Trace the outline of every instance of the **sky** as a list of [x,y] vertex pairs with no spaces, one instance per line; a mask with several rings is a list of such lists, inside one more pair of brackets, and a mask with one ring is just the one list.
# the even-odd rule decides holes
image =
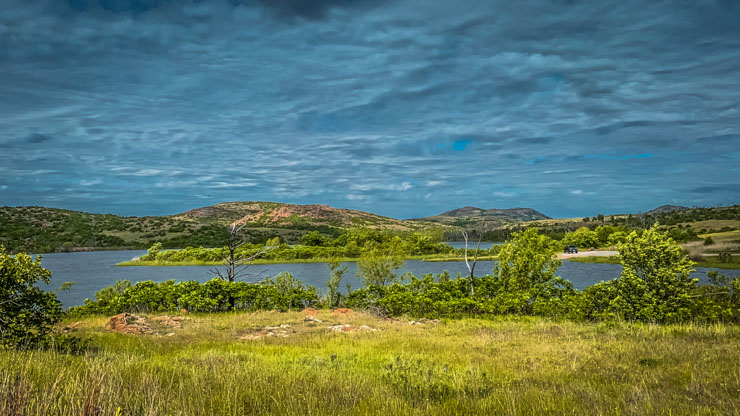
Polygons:
[[468,205],[486,208],[532,207],[552,217],[644,212],[662,204],[710,206],[740,202],[740,1],[613,1],[267,0],[193,1],[137,0],[2,0],[0,11],[0,205],[36,205],[124,215],[167,215],[226,201],[259,200],[353,208],[399,218],[421,217]]

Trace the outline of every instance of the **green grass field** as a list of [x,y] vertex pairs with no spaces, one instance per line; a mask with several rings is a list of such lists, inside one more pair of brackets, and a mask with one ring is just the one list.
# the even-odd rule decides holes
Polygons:
[[[649,415],[740,415],[740,327],[731,325],[696,325],[586,324],[529,318],[465,319],[411,325],[407,319],[383,320],[360,312],[336,316],[325,310],[314,315],[325,322],[305,324],[302,313],[265,312],[233,314],[187,315],[182,329],[159,328],[154,335],[125,335],[105,332],[106,317],[81,320],[77,334],[92,337],[93,351],[77,356],[35,351],[0,351],[0,415],[211,415],[276,414],[315,415],[461,415],[484,414],[523,415]],[[284,324],[287,337],[245,341],[238,339],[261,328]],[[372,326],[377,332],[336,333],[326,326],[341,323]]]

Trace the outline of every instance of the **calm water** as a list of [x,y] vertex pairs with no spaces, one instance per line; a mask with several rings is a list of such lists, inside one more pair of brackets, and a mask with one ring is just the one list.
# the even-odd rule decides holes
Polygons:
[[[57,293],[65,307],[82,304],[86,298],[93,298],[96,291],[111,285],[121,279],[128,279],[133,282],[145,280],[160,282],[172,279],[179,281],[195,280],[204,282],[214,277],[209,273],[210,266],[152,267],[114,267],[118,263],[145,254],[145,250],[72,253],[43,254],[42,266],[50,270],[53,277],[48,289],[56,291],[63,282],[72,281],[77,283],[69,290]],[[273,276],[281,272],[289,272],[306,284],[313,285],[324,292],[329,273],[327,265],[322,263],[287,264],[253,265],[247,271],[255,274],[250,281],[257,281],[269,276]],[[618,277],[621,272],[621,265],[578,263],[564,261],[557,274],[571,281],[576,288],[582,289],[603,280],[608,280]],[[468,274],[464,262],[435,262],[407,261],[399,273],[411,272],[418,276],[428,273],[437,273],[448,270],[453,277],[458,273]],[[356,276],[356,264],[347,262],[348,271],[342,281],[342,289],[346,291],[346,283],[351,284],[354,289],[362,287]],[[487,261],[478,263],[476,267],[476,276],[492,272],[494,262]],[[706,281],[706,272],[712,269],[697,269],[694,276]],[[733,277],[740,276],[740,270],[720,270],[720,273]]]

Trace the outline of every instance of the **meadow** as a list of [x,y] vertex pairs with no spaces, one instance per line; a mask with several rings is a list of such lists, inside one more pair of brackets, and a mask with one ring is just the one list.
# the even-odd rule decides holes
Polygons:
[[[386,320],[363,312],[309,311],[321,322],[305,321],[305,312],[260,312],[185,315],[180,329],[158,326],[151,335],[110,333],[103,329],[108,317],[87,317],[75,322],[65,322],[77,335],[91,338],[92,347],[82,355],[61,354],[51,351],[0,351],[0,415],[177,415],[262,414],[343,415],[349,414],[424,415],[497,414],[516,415],[547,414],[585,414],[634,415],[657,414],[728,415],[740,413],[740,366],[737,359],[740,348],[740,326],[719,324],[704,325],[694,324],[661,325],[617,322],[603,323],[579,323],[532,317],[497,317],[417,322],[404,317]],[[245,335],[266,333],[264,328],[285,325],[282,336],[242,339]],[[357,331],[335,332],[328,327],[346,323]],[[361,330],[363,324],[375,330]]]

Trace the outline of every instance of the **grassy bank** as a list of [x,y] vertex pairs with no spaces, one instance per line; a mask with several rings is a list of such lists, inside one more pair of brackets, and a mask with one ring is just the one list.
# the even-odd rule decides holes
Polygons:
[[[224,264],[220,261],[211,262],[207,261],[177,261],[147,260],[133,260],[119,263],[115,266],[219,266]],[[266,264],[283,264],[306,263],[326,263],[330,260],[326,258],[313,258],[309,259],[256,259],[250,263],[255,265]],[[464,257],[457,257],[441,254],[443,255],[428,255],[406,256],[404,260],[420,260],[430,262],[464,261]],[[340,262],[357,262],[360,258],[352,257],[343,257],[338,259]],[[488,261],[498,259],[494,256],[484,256],[477,259],[480,261]],[[473,257],[470,257],[471,262]]]
[[[588,263],[620,264],[619,256],[604,257],[588,256],[590,257],[574,257],[566,260],[573,262]],[[740,262],[735,260],[730,263],[708,260],[696,262],[696,267],[708,268],[731,269],[740,269]]]
[[[91,336],[96,350],[80,356],[61,355],[51,352],[0,351],[0,414],[59,415],[80,414],[125,415],[298,414],[302,415],[375,414],[395,415],[424,414],[674,414],[739,414],[740,370],[736,355],[740,345],[740,327],[729,325],[688,325],[584,324],[528,318],[487,320],[469,319],[410,325],[407,320],[381,320],[366,314],[333,315],[325,310],[315,314],[323,323],[305,323],[301,313],[260,312],[249,314],[188,315],[181,329],[163,329],[154,335],[123,335],[104,331],[105,318],[86,318],[78,324],[78,334]],[[285,324],[287,336],[245,341],[238,338],[263,327]],[[373,326],[377,332],[336,333],[326,327],[338,323]]]

